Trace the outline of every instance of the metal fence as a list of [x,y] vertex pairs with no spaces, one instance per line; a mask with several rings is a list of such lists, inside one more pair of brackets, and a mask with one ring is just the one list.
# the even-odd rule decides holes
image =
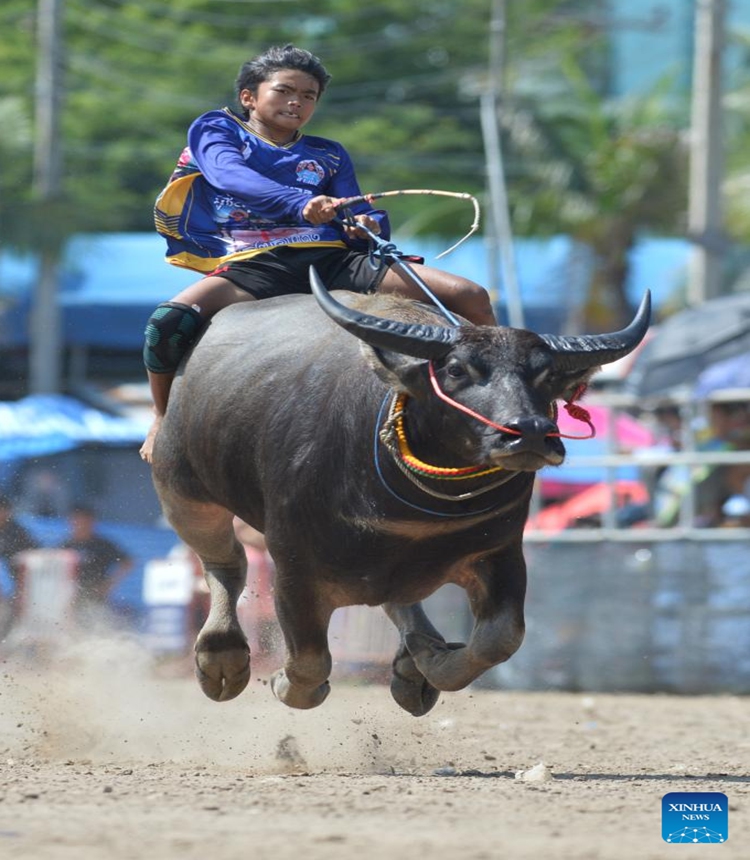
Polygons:
[[[613,436],[607,439],[607,453],[587,457],[571,446],[567,467],[602,468],[611,504],[603,508],[600,517],[563,529],[528,528],[525,539],[529,576],[526,642],[509,663],[491,672],[484,682],[507,688],[666,691],[685,693],[750,693],[750,516],[732,516],[743,511],[728,511],[721,523],[704,527],[697,523],[701,486],[697,478],[713,467],[739,466],[750,474],[750,450],[700,450],[697,423],[714,404],[750,402],[750,390],[719,392],[710,401],[698,402],[686,397],[657,405],[677,410],[681,421],[680,450],[649,448],[622,452]],[[617,505],[618,469],[635,467],[640,470],[647,486],[659,468],[678,466],[689,479],[673,526],[656,527],[650,517],[630,525],[622,522]],[[610,408],[614,414],[642,406],[629,397],[601,395],[593,400]],[[543,505],[540,480],[533,507],[537,513]]]
[[[639,542],[643,540],[672,542],[676,540],[707,541],[747,541],[750,536],[750,515],[742,519],[727,516],[720,526],[696,525],[701,491],[700,472],[728,467],[743,467],[750,477],[750,419],[746,419],[744,448],[702,450],[699,427],[712,407],[738,403],[746,406],[750,416],[750,389],[718,391],[710,400],[696,401],[683,396],[644,405],[631,396],[604,394],[591,398],[591,403],[607,408],[613,417],[606,427],[596,429],[603,437],[605,452],[592,454],[585,452],[585,443],[576,442],[568,443],[568,454],[564,467],[568,475],[574,475],[576,470],[600,470],[602,483],[607,486],[610,503],[602,508],[600,522],[575,523],[567,530],[534,528],[534,516],[542,509],[544,478],[551,470],[541,472],[532,506],[532,517],[526,533],[527,544],[551,540],[575,542],[608,541]],[[675,524],[668,527],[651,525],[648,515],[641,523],[629,524],[618,517],[617,488],[622,470],[637,471],[640,479],[651,492],[654,488],[654,475],[666,467],[680,467],[688,477]],[[615,435],[617,415],[636,412],[654,423],[653,414],[670,407],[678,414],[681,427],[677,442],[680,450],[667,450],[664,444],[625,450]]]
[[529,588],[526,608],[527,632],[523,646],[509,662],[491,671],[480,683],[504,688],[695,693],[750,693],[750,554],[744,541],[693,541],[680,538],[671,542],[621,542],[611,541],[549,544],[533,543],[525,550],[529,568]]

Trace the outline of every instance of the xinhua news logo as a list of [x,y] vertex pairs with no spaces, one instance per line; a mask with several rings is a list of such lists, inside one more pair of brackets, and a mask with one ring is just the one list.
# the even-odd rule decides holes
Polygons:
[[728,840],[728,802],[725,794],[718,792],[674,792],[664,795],[662,802],[662,836],[665,842],[673,844],[721,844]]

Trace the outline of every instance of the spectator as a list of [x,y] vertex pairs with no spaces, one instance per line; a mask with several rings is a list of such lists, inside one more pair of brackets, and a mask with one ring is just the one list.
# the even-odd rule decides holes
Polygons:
[[129,555],[118,545],[96,533],[95,526],[96,518],[93,510],[85,505],[77,505],[72,508],[69,517],[71,535],[59,548],[73,550],[78,554],[77,575],[77,591],[75,606],[79,622],[87,626],[94,622],[107,620],[107,606],[112,592],[132,568],[133,562]]
[[682,416],[680,408],[678,405],[669,401],[664,401],[656,406],[652,412],[657,424],[657,434],[670,449],[676,451],[682,449]]
[[[682,501],[691,488],[691,483],[695,488],[695,519],[693,525],[700,527],[717,527],[722,525],[725,517],[723,506],[731,496],[742,493],[742,489],[749,476],[747,465],[716,465],[705,464],[695,467],[673,465],[666,468],[659,477],[654,494],[654,509],[656,526],[673,526],[678,523]],[[696,451],[720,451],[745,450],[750,447],[750,404],[742,402],[714,402],[709,405],[707,430],[696,439]]]
[[724,516],[724,520],[722,524],[725,527],[737,527],[746,528],[750,527],[750,478],[746,487],[741,494],[736,494],[729,497],[722,507],[722,512]]
[[38,544],[24,527],[19,524],[14,517],[13,506],[9,498],[0,496],[0,561],[5,565],[7,573],[15,584],[18,572],[15,558],[18,554],[27,550],[37,548]]
[[17,610],[15,599],[18,593],[19,569],[17,558],[19,553],[36,548],[37,544],[25,528],[15,520],[11,501],[6,497],[0,496],[0,638],[4,637],[15,621]]
[[18,481],[19,487],[16,509],[32,516],[52,517],[63,517],[69,511],[69,499],[68,490],[54,468],[37,466],[23,472]]

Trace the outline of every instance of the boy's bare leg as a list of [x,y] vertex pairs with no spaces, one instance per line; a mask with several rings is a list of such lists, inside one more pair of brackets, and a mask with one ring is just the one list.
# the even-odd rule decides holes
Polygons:
[[[198,310],[205,323],[218,311],[234,303],[256,300],[254,296],[238,287],[226,278],[215,276],[209,276],[197,282],[173,297],[172,301],[189,305]],[[147,462],[151,463],[154,441],[167,407],[171,387],[175,373],[155,373],[147,371],[153,404],[154,420],[140,450],[140,457]]]
[[[415,273],[448,309],[477,325],[497,326],[497,321],[493,312],[489,294],[483,287],[463,277],[418,264],[409,264]],[[398,294],[411,299],[429,302],[429,298],[417,283],[397,265],[389,267],[378,288],[378,292]]]
[[174,373],[155,373],[147,371],[153,404],[154,419],[142,446],[140,450],[140,455],[143,460],[150,463],[155,438],[166,410],[169,394],[174,377]]

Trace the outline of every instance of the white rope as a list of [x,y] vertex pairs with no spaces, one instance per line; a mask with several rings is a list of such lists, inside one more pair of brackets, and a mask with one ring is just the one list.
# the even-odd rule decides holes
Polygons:
[[474,209],[474,220],[468,233],[456,243],[439,254],[435,259],[440,259],[456,249],[474,234],[478,230],[480,223],[480,208],[478,200],[473,195],[463,192],[457,192],[429,189],[403,189],[362,195],[357,197],[345,198],[339,201],[338,206],[346,206],[361,202],[372,202],[380,198],[405,195],[422,195],[451,197],[471,201]]

